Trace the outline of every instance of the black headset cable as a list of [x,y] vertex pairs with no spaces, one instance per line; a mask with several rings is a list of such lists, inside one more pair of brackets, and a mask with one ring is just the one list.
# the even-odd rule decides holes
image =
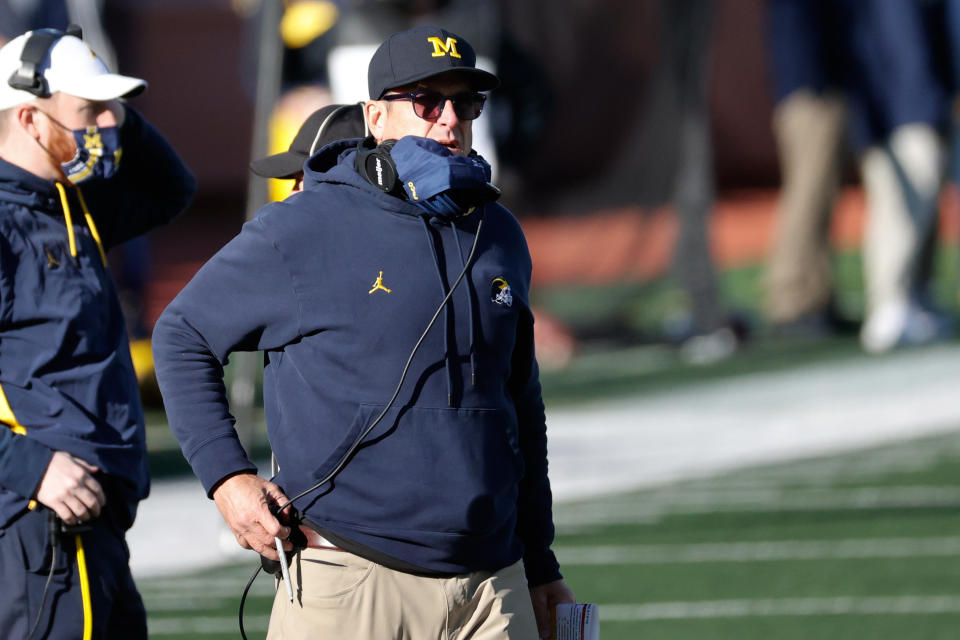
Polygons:
[[59,549],[59,520],[55,513],[51,510],[48,516],[48,534],[50,538],[51,558],[50,563],[50,567],[44,587],[36,618],[27,636],[27,640],[32,640],[39,626],[52,580],[55,570],[57,557]]

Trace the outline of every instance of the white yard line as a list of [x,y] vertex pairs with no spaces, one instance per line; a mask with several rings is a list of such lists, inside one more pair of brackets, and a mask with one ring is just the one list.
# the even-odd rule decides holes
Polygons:
[[599,524],[648,523],[657,521],[668,515],[686,515],[724,513],[760,513],[838,510],[873,510],[877,509],[954,507],[960,504],[960,486],[895,486],[860,488],[832,488],[797,489],[772,486],[767,489],[719,489],[711,490],[678,488],[673,490],[652,491],[641,500],[636,499],[600,498],[590,501],[555,505],[554,520],[558,528],[565,531]]
[[[148,617],[148,636],[152,638],[169,635],[199,635],[230,632],[237,632],[237,616],[227,616],[188,617],[162,618]],[[244,618],[244,627],[247,632],[266,632],[269,620],[268,616],[256,616],[252,615]]]
[[871,615],[960,614],[960,595],[925,596],[803,598],[763,599],[747,599],[689,602],[667,602],[644,604],[606,604],[598,606],[600,621],[638,621],[769,616]]
[[219,565],[242,558],[250,559],[252,573],[258,556],[240,548],[225,525],[215,504],[207,498],[198,480],[188,478],[154,483],[150,497],[139,506],[136,522],[127,537],[131,552],[131,568],[135,577],[182,573]]
[[877,358],[819,364],[784,372],[755,374],[705,383],[653,395],[587,404],[548,412],[551,482],[557,497],[567,500],[706,476],[747,466],[860,449],[881,443],[960,430],[960,406],[956,391],[960,386],[960,347],[944,345]]
[[[548,411],[550,474],[560,522],[567,522],[563,502],[712,475],[749,466],[860,449],[892,441],[960,430],[960,346],[943,345],[874,358],[814,365],[786,372],[765,373],[705,383],[672,391]],[[129,536],[133,572],[139,577],[188,571],[253,556],[240,550],[196,480],[156,482],[151,497],[141,505],[137,521]],[[834,505],[877,504],[896,499],[878,488],[872,502],[862,493],[834,500]],[[914,498],[937,502],[955,499],[955,495],[915,492]],[[658,518],[666,507],[651,511],[641,505],[631,518]]]
[[[603,604],[598,607],[600,621],[641,621],[752,617],[767,616],[880,615],[907,615],[960,614],[960,595],[932,595],[926,596],[749,599],[684,602],[666,602],[643,604]],[[151,638],[172,635],[219,633],[236,628],[236,616],[208,616],[204,617],[148,617],[149,634]],[[267,628],[268,616],[249,616],[243,621],[246,631],[264,632]]]
[[556,547],[555,552],[562,566],[587,565],[658,564],[775,561],[790,560],[882,559],[891,558],[960,556],[960,537],[930,537],[926,538],[897,538],[822,540],[797,540],[720,543],[629,545],[584,547]]

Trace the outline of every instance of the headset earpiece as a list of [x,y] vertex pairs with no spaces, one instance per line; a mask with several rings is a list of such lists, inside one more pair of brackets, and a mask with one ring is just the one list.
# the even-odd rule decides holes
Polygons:
[[358,144],[355,165],[357,172],[373,185],[384,192],[396,195],[400,194],[398,175],[396,166],[390,154],[390,150],[397,141],[388,139],[378,146],[373,137],[366,137]]
[[21,65],[8,79],[9,86],[15,89],[25,91],[41,98],[47,98],[51,96],[47,80],[39,70],[53,45],[63,37],[69,35],[82,39],[82,30],[79,25],[70,24],[65,32],[60,30],[47,28],[34,30],[25,43],[20,58]]

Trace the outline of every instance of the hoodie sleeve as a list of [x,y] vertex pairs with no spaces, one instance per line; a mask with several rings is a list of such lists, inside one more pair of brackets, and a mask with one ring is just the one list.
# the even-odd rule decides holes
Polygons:
[[515,278],[514,299],[521,304],[514,348],[511,358],[511,372],[507,384],[518,418],[520,451],[524,462],[525,472],[519,486],[517,534],[525,546],[523,559],[529,587],[538,586],[561,578],[558,562],[550,547],[554,539],[554,529],[552,511],[552,495],[548,474],[546,421],[534,345],[534,317],[530,307],[530,284],[532,273],[532,262],[521,225],[510,213],[501,207],[504,217],[492,220],[491,228],[503,230],[505,242],[517,263]]
[[[23,435],[30,425],[20,425],[11,406],[23,406],[30,403],[34,398],[30,391],[11,383],[0,382],[0,486],[26,499],[33,498],[54,452],[44,444]],[[0,235],[0,327],[10,324],[13,311],[13,297],[10,285],[11,275],[16,272],[17,260],[9,245],[8,235],[5,227]],[[0,335],[0,346],[4,337]]]
[[7,489],[26,499],[34,497],[53,455],[53,451],[41,443],[14,432],[13,430],[0,425],[0,487]]
[[178,441],[185,457],[209,494],[220,480],[236,473],[256,470],[241,445],[234,427],[235,419],[229,412],[222,370],[231,352],[276,349],[297,338],[300,330],[300,309],[282,253],[259,217],[243,226],[242,232],[216,254],[196,275],[166,309],[156,323],[153,335],[155,369],[171,429]]
[[525,463],[525,473],[519,487],[517,532],[525,547],[524,562],[528,583],[532,587],[560,579],[559,565],[550,547],[554,538],[554,528],[552,514],[552,495],[547,472],[547,445],[545,411],[541,395],[538,366],[534,354],[532,311],[527,310],[521,315],[513,357],[512,373],[508,383],[518,415],[520,449]]
[[93,181],[88,184],[81,183],[80,187],[107,249],[144,233],[171,220],[188,206],[196,191],[195,178],[172,147],[157,130],[133,108],[125,105],[126,113],[120,133],[123,153],[118,174],[109,180]]

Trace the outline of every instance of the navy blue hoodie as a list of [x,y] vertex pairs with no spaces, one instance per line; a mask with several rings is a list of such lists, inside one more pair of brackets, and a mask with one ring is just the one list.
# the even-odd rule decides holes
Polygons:
[[187,458],[209,494],[228,475],[254,470],[239,441],[226,403],[222,368],[233,350],[265,351],[264,398],[268,435],[280,468],[276,481],[291,498],[322,479],[390,400],[414,344],[466,262],[481,216],[483,221],[474,259],[465,278],[415,356],[395,404],[331,483],[294,503],[312,523],[349,548],[369,550],[372,557],[396,559],[400,565],[437,574],[499,569],[523,557],[531,586],[559,578],[557,563],[549,547],[553,537],[550,490],[547,475],[545,420],[533,347],[533,319],[528,300],[531,264],[521,227],[507,209],[492,203],[452,224],[428,218],[412,203],[378,191],[354,170],[355,140],[329,145],[307,161],[304,191],[265,207],[198,272],[157,321],[153,340],[156,369],[171,427]]
[[[0,421],[10,428],[0,428],[0,528],[25,509],[34,494],[55,450],[64,450],[98,466],[117,491],[123,526],[132,523],[136,501],[147,496],[149,487],[143,415],[137,383],[130,357],[127,332],[115,287],[101,252],[171,219],[187,206],[195,190],[195,181],[178,156],[157,131],[130,107],[120,132],[125,154],[117,175],[109,180],[81,185],[83,204],[72,187],[64,187],[65,203],[54,183],[0,159]],[[76,254],[72,256],[65,212],[71,218]],[[85,220],[84,203],[94,223]]]

